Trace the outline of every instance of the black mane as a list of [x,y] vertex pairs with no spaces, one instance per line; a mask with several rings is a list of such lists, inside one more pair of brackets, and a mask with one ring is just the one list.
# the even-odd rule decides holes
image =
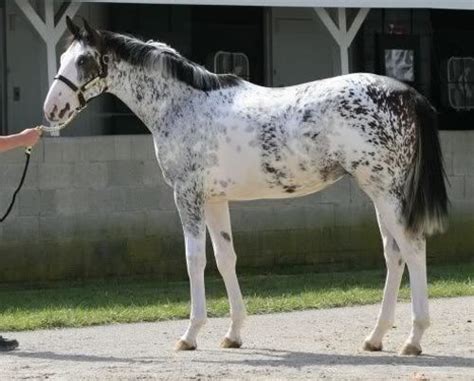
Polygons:
[[[113,54],[117,57],[135,66],[140,66],[149,68],[160,67],[164,75],[166,75],[199,90],[205,91],[209,91],[236,86],[242,83],[242,79],[232,74],[225,74],[219,75],[210,72],[203,67],[193,62],[182,56],[172,48],[163,43],[150,41],[146,42],[137,38],[106,31],[100,31],[100,50],[103,52],[109,52]],[[86,44],[91,42],[85,40]]]

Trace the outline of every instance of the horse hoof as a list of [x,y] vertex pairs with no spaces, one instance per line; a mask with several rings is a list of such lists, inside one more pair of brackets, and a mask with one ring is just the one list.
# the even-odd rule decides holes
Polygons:
[[368,351],[374,352],[375,351],[382,351],[382,349],[383,347],[381,342],[379,345],[375,345],[366,340],[363,345],[363,350]]
[[411,344],[405,344],[401,350],[399,355],[416,356],[421,355],[422,351],[421,347]]
[[194,350],[198,347],[196,345],[192,345],[181,339],[176,343],[175,348],[176,351]]
[[226,337],[225,337],[223,341],[221,342],[220,347],[223,348],[240,348],[242,344],[242,342],[234,341]]

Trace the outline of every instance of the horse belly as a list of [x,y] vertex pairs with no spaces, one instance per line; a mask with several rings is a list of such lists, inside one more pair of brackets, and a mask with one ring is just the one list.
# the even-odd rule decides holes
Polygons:
[[208,181],[208,193],[211,199],[221,199],[239,201],[247,200],[289,198],[302,196],[319,191],[330,185],[343,175],[324,178],[326,177],[317,169],[310,170],[306,169],[302,170],[299,165],[301,161],[298,157],[288,157],[283,164],[291,175],[291,179],[286,179],[286,185],[274,183],[264,170],[260,151],[255,147],[246,146],[246,151],[238,150],[231,146],[223,147],[219,155],[218,165],[210,171]]

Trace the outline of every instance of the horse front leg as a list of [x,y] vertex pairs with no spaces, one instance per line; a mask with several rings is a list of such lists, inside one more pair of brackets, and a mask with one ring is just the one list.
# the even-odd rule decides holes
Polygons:
[[230,307],[231,325],[221,344],[222,348],[238,348],[242,345],[241,334],[241,329],[246,316],[246,311],[239,285],[238,279],[236,273],[236,255],[233,244],[228,202],[218,202],[214,203],[208,203],[205,208],[206,216],[206,222],[212,242],[217,265],[219,271],[224,281],[229,300]]
[[206,322],[207,318],[205,291],[204,272],[206,264],[205,241],[206,237],[205,233],[205,229],[203,199],[202,195],[197,193],[195,186],[190,188],[179,190],[175,190],[175,200],[180,216],[183,227],[188,275],[190,282],[191,304],[190,322],[188,328],[184,334],[176,344],[176,350],[193,350],[197,348],[197,336],[199,331]]

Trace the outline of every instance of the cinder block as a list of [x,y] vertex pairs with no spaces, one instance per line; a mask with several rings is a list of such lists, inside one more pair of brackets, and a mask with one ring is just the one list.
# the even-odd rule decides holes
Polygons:
[[[44,154],[45,138],[42,138],[33,148],[31,154],[30,161],[33,163],[40,163],[44,162]],[[3,162],[3,158],[2,156],[2,160]]]
[[350,203],[353,204],[357,205],[370,204],[372,203],[370,199],[360,187],[352,178],[350,181]]
[[62,162],[67,163],[76,163],[80,162],[83,158],[82,149],[82,144],[80,144],[80,138],[75,137],[73,138],[60,138],[59,140],[61,148],[61,156]]
[[9,241],[23,241],[25,245],[28,245],[39,238],[39,218],[35,216],[18,216],[13,220],[7,222],[3,227],[2,240]]
[[143,211],[124,212],[119,211],[115,212],[108,213],[108,218],[107,237],[125,237],[129,238],[134,237],[144,237],[145,233],[146,213]]
[[[23,184],[23,189],[38,189],[38,185],[39,167],[43,164],[39,163],[30,162],[25,179],[24,186]],[[19,178],[21,175],[23,170],[23,168],[19,174]]]
[[113,137],[115,146],[115,159],[118,160],[130,160],[132,157],[132,140],[130,136],[126,135],[122,135],[120,136],[115,136]]
[[73,164],[44,164],[39,166],[38,180],[40,189],[56,189],[67,188],[71,186],[73,178]]
[[[243,201],[237,201],[231,203],[231,207],[234,209],[254,210],[265,209],[277,208],[284,207],[289,205],[289,201],[282,199],[257,199],[259,200]],[[294,205],[297,206],[299,205]]]
[[108,186],[130,186],[128,185],[137,186],[143,184],[143,173],[144,169],[143,162],[137,161],[117,161],[108,163]]
[[175,209],[174,198],[171,189],[163,189],[156,187],[135,187],[133,188],[128,188],[128,198],[131,209],[136,210],[171,210]]
[[[334,204],[320,204],[312,207],[308,207],[304,208],[305,222],[304,228],[308,229],[313,229],[326,226],[333,226],[335,223],[335,219]],[[297,219],[298,217],[298,213],[295,217]],[[292,227],[288,227],[289,230]]]
[[92,210],[100,213],[118,211],[122,211],[131,210],[127,204],[129,200],[127,192],[127,188],[123,187],[109,187],[101,190],[91,190],[89,193],[89,200],[90,210]]
[[80,162],[74,163],[73,174],[73,179],[72,186],[77,188],[81,188],[102,189],[106,187],[108,183],[108,163],[104,162]]
[[63,215],[65,216],[78,215],[90,212],[90,191],[86,189],[74,189],[70,188],[68,189],[61,189],[56,191],[55,200],[56,198],[56,211],[59,216]]
[[456,154],[456,153],[460,153],[465,155],[468,154],[472,154],[474,147],[474,131],[449,131],[449,133],[452,145],[452,152]]
[[453,151],[453,141],[456,137],[454,132],[453,134],[453,131],[440,131],[439,135],[441,148],[442,148],[443,155],[447,155],[452,153]]
[[115,161],[115,147],[114,140],[107,136],[103,137],[89,137],[86,139],[80,139],[81,150],[81,155],[82,161],[94,162],[99,161]]
[[321,202],[324,203],[329,202],[327,203],[350,204],[350,181],[348,177],[344,177],[344,178],[326,188],[320,192],[321,198]]
[[143,184],[147,186],[161,185],[169,187],[165,182],[162,173],[161,169],[156,159],[149,161],[145,161],[143,164]]
[[77,215],[77,226],[79,234],[87,239],[94,239],[100,237],[105,237],[109,224],[109,212],[105,211],[98,210],[94,210],[90,209],[88,213]]
[[454,175],[454,161],[453,156],[454,156],[452,152],[451,152],[444,154],[443,157],[445,173],[449,176]]
[[466,176],[465,179],[465,199],[474,203],[474,176]]
[[285,205],[290,206],[307,206],[311,207],[316,205],[322,202],[322,199],[321,192],[316,192],[311,194],[300,197],[296,197],[287,199],[284,200]]
[[468,200],[461,200],[452,200],[449,210],[449,215],[450,225],[453,225],[461,221],[470,220],[474,220],[473,215],[474,217],[474,203],[472,199]]
[[450,200],[461,200],[465,198],[465,176],[450,176],[448,177],[449,183],[451,185],[447,185],[448,196]]
[[364,224],[371,223],[376,220],[374,204],[370,203],[353,203],[348,206],[342,205],[334,205],[335,221],[335,226],[341,226],[345,227],[356,226]]
[[269,208],[265,209],[261,208],[252,209],[248,208],[232,208],[231,212],[233,231],[268,231],[273,230],[280,231],[290,229],[307,229],[325,226],[334,222],[334,216],[333,205],[329,204],[320,204],[313,207],[287,207]]
[[154,148],[153,139],[151,135],[146,135],[142,136],[133,136],[131,142],[132,151],[132,155],[131,159],[133,160],[146,161],[150,161],[155,159],[155,152]]
[[176,210],[174,211],[162,211],[151,210],[145,211],[145,236],[166,236],[176,234],[182,234],[182,227],[179,216]]
[[466,152],[461,151],[454,154],[453,165],[453,171],[454,175],[474,175],[474,151]]
[[21,149],[15,149],[17,150],[12,150],[7,152],[3,152],[2,155],[1,164],[19,164],[23,162],[24,160],[24,151]]
[[56,214],[57,213],[56,190],[41,190],[39,191],[40,197],[40,210],[39,212],[40,216],[52,216]]
[[24,165],[20,164],[3,164],[3,161],[1,166],[0,164],[0,184],[2,184],[2,188],[9,187],[16,188],[19,183],[23,171]]
[[61,216],[54,215],[50,216],[39,216],[39,225],[40,239],[45,240],[68,239],[74,239],[76,235],[77,229],[77,220],[75,216]]
[[63,146],[61,138],[48,138],[45,141],[43,151],[44,149],[44,157],[43,162],[49,164],[60,164],[63,159]]
[[18,196],[18,212],[20,216],[39,216],[41,207],[40,201],[41,199],[40,195],[40,191],[36,189],[23,189]]

